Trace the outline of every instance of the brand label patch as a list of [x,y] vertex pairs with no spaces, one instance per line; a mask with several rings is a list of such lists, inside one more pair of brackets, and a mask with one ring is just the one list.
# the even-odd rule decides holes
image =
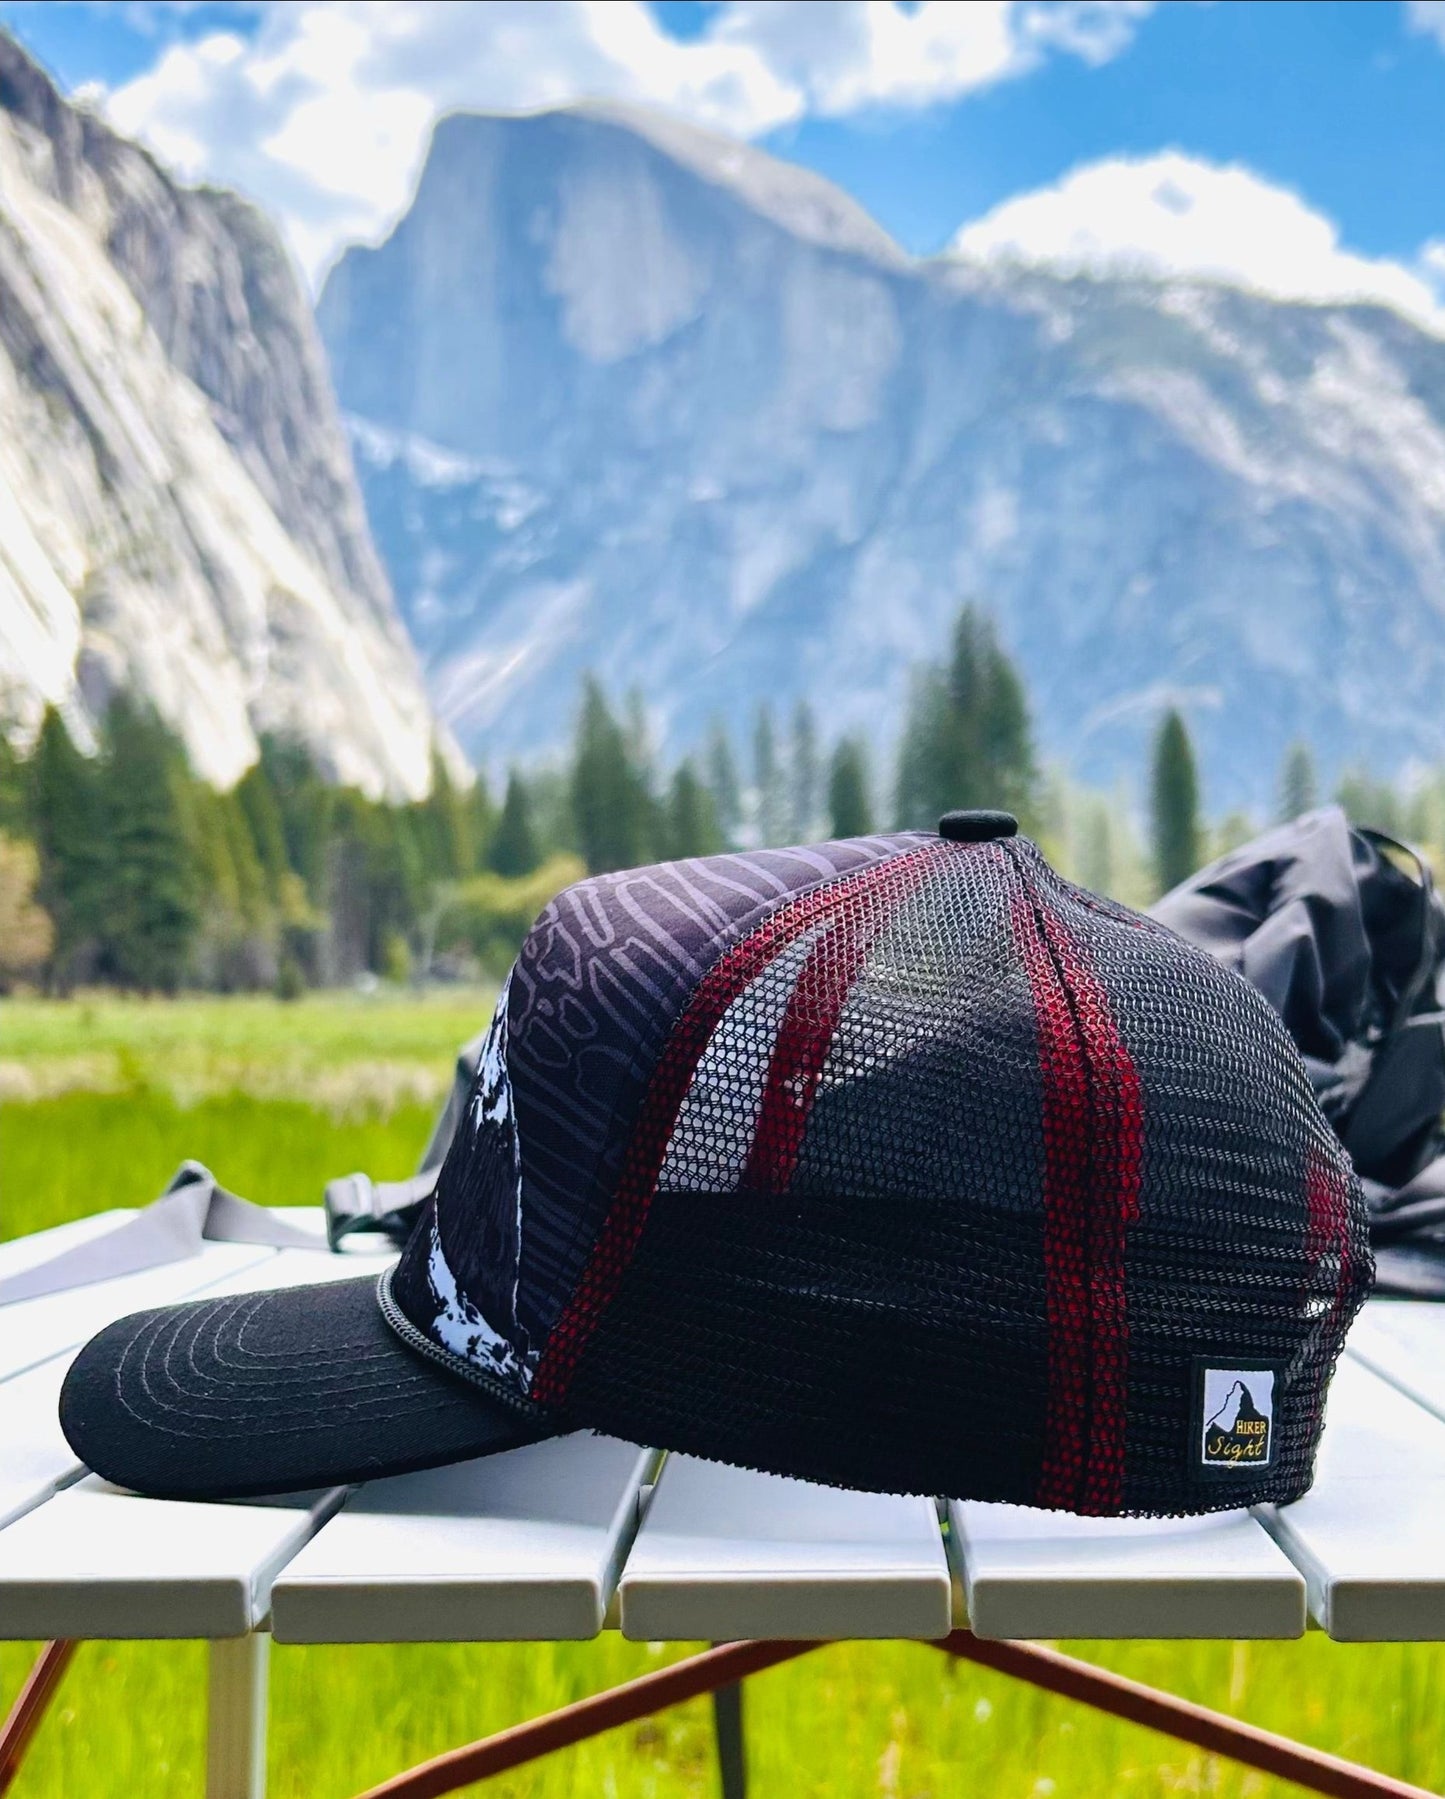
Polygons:
[[1252,1471],[1270,1465],[1273,1449],[1276,1370],[1256,1365],[1248,1368],[1203,1366],[1200,1371],[1198,1411],[1198,1463],[1205,1470],[1223,1473]]
[[1246,1472],[1252,1468],[1266,1468],[1274,1451],[1274,1369],[1270,1367],[1204,1367],[1200,1373],[1200,1431],[1197,1436],[1200,1465],[1220,1473]]

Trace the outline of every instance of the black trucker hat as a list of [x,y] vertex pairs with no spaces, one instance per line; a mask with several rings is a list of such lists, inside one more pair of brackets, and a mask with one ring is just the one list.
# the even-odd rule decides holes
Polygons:
[[1093,1514],[1193,1512],[1296,1497],[1309,1486],[1329,1373],[1372,1276],[1361,1193],[1278,1016],[1243,980],[1160,925],[1063,881],[1003,813],[956,813],[926,832],[711,857],[587,879],[554,899],[531,930],[502,993],[471,1094],[430,1200],[396,1267],[377,1279],[196,1301],[112,1324],[83,1349],[63,1388],[61,1423],[82,1460],[120,1485],[169,1496],[235,1496],[396,1474],[586,1427],[661,1448],[855,1488],[1007,1501]]

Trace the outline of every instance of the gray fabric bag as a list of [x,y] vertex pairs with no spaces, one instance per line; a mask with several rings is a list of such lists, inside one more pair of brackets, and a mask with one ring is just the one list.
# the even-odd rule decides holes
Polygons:
[[1250,980],[1279,1012],[1303,1056],[1320,1105],[1354,1161],[1371,1208],[1378,1293],[1445,1299],[1445,1010],[1445,911],[1426,862],[1414,850],[1377,831],[1352,828],[1339,808],[1329,806],[1277,827],[1208,866],[1156,903],[1152,915]]

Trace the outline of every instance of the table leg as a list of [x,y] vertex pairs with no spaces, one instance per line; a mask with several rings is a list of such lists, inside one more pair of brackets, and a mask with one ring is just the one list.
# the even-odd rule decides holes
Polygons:
[[743,1717],[743,1688],[740,1682],[716,1689],[712,1697],[715,1738],[722,1799],[746,1799],[747,1783],[746,1747]]
[[706,1694],[826,1645],[815,1641],[743,1641],[715,1647],[485,1739],[443,1754],[367,1789],[358,1799],[434,1799],[661,1710]]
[[215,1640],[209,1645],[208,1724],[206,1799],[265,1799],[267,1717],[270,1634],[258,1631],[245,1637]]
[[21,1764],[69,1663],[78,1647],[75,1640],[56,1640],[44,1645],[8,1714],[0,1725],[0,1794],[7,1792],[18,1774]]
[[964,1627],[935,1645],[948,1653],[1137,1724],[1334,1799],[1433,1799],[1424,1789],[1266,1731],[1037,1643],[977,1639]]

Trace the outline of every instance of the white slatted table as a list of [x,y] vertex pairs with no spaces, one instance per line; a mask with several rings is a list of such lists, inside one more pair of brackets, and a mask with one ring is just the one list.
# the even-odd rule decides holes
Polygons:
[[341,1516],[302,1549],[275,1584],[271,1597],[276,1640],[291,1642],[590,1639],[602,1629],[621,1564],[637,1527],[641,1492],[657,1458],[633,1446],[588,1434],[574,1436],[455,1466],[371,1483],[352,1494]]
[[[842,1493],[582,1435],[439,1471],[267,1502],[196,1506],[142,1499],[111,1488],[77,1466],[55,1424],[55,1396],[80,1339],[124,1312],[197,1294],[348,1277],[377,1262],[301,1250],[210,1244],[197,1257],[77,1290],[0,1307],[0,1638],[203,1637],[212,1641],[210,1799],[255,1799],[262,1792],[266,1650],[271,1634],[286,1642],[585,1639],[612,1625],[639,1639],[940,1638],[967,1622],[977,1637],[1298,1637],[1310,1622],[1343,1640],[1445,1639],[1445,1308],[1375,1300],[1358,1323],[1334,1387],[1317,1485],[1294,1507],[1171,1521],[1087,1521],[1009,1507]],[[115,1213],[0,1247],[0,1275],[19,1269],[114,1222]]]
[[625,1635],[642,1640],[875,1637],[942,1638],[952,1627],[952,1585],[936,1508],[931,1501],[845,1492],[677,1456],[665,1464],[620,1582],[620,1623]]

